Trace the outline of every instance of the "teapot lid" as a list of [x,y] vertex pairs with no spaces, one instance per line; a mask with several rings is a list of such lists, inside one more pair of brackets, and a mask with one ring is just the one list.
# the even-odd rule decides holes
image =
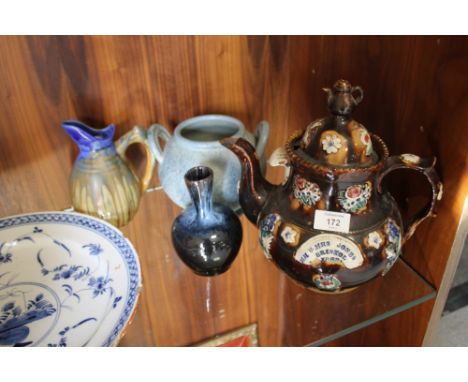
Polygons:
[[350,116],[363,97],[363,90],[358,86],[352,86],[348,80],[340,79],[330,88],[323,89],[327,94],[327,103],[331,115],[314,121],[308,125],[300,141],[298,149],[302,151],[302,156],[324,165],[331,165],[335,167],[369,166],[378,162],[378,157],[373,148],[371,136],[366,128]]

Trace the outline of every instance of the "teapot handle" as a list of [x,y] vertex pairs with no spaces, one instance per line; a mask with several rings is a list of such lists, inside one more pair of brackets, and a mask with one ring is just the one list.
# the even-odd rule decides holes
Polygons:
[[115,144],[117,152],[127,163],[128,161],[125,153],[129,146],[136,143],[140,143],[145,147],[146,161],[145,171],[143,176],[140,180],[140,191],[142,195],[145,192],[149,185],[152,176],[155,163],[155,159],[153,155],[147,140],[146,132],[144,128],[139,126],[135,126],[134,128],[124,135],[120,137],[118,141]]
[[443,186],[434,168],[436,162],[436,158],[426,159],[413,154],[403,154],[398,156],[393,156],[388,158],[384,169],[377,179],[377,192],[382,193],[381,183],[384,177],[391,172],[398,169],[409,169],[417,171],[424,174],[431,186],[432,190],[432,195],[431,199],[424,208],[417,213],[405,226],[405,233],[403,239],[403,243],[409,239],[413,234],[418,225],[427,218],[435,215],[434,211],[437,201],[441,200],[443,192]]

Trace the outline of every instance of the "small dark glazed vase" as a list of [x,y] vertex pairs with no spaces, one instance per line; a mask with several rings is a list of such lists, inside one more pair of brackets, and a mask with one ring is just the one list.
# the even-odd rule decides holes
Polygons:
[[242,227],[238,217],[232,210],[225,206],[212,202],[213,172],[209,167],[200,166],[190,169],[185,175],[185,182],[193,202],[175,219],[172,228],[172,239],[174,247],[181,260],[197,274],[205,276],[214,276],[227,271],[237,255],[242,241]]
[[[277,149],[268,162],[272,165],[281,165],[287,168],[285,180],[281,185],[272,185],[261,175],[258,160],[253,147],[243,139],[222,139],[222,143],[236,154],[242,164],[242,174],[240,186],[240,203],[248,219],[259,227],[260,244],[266,256],[292,278],[306,287],[316,291],[337,292],[358,286],[389,271],[401,253],[401,247],[423,220],[434,215],[433,211],[436,203],[442,196],[442,186],[434,169],[435,158],[425,159],[413,154],[390,156],[387,147],[381,138],[368,132],[366,128],[351,117],[351,113],[364,97],[361,87],[352,87],[348,81],[338,80],[331,89],[325,88],[330,115],[312,122],[307,128],[292,135],[283,148]],[[432,195],[427,205],[410,220],[404,222],[395,200],[381,184],[386,175],[398,169],[412,170],[424,174],[432,189]]]

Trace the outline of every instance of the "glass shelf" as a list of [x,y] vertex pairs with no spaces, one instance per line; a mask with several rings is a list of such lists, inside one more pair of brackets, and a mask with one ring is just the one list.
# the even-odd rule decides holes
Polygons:
[[[348,304],[355,307],[354,302],[358,303],[362,299],[365,301],[373,295],[377,294],[381,297],[374,302],[371,310],[364,309],[363,315],[358,319],[354,316],[350,315],[341,319],[340,325],[333,330],[325,331],[320,334],[321,338],[315,339],[306,346],[320,346],[373,324],[399,313],[423,303],[436,297],[436,290],[417,273],[403,260],[399,259],[395,265],[393,270],[383,278],[374,280],[374,285],[371,284],[367,287],[363,288],[353,296],[349,296]],[[382,285],[378,287],[379,279]],[[335,303],[330,300],[329,304]]]
[[300,287],[264,257],[259,246],[257,229],[243,217],[244,240],[239,254],[229,271],[216,277],[197,277],[179,260],[171,244],[170,224],[180,211],[163,194],[154,192],[145,197],[133,222],[122,230],[131,241],[139,253],[143,278],[143,287],[133,322],[127,328],[120,346],[190,346],[256,322],[258,329],[258,341],[260,346],[319,346],[341,337],[436,297],[434,289],[400,258],[385,277],[379,277],[349,292],[333,295],[313,292]]

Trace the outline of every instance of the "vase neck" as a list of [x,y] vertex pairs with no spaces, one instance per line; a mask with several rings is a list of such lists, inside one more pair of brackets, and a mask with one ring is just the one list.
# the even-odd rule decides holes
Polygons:
[[212,207],[213,206],[212,199],[213,173],[210,168],[202,166],[191,168],[185,175],[185,181],[198,217],[204,219],[211,215]]

